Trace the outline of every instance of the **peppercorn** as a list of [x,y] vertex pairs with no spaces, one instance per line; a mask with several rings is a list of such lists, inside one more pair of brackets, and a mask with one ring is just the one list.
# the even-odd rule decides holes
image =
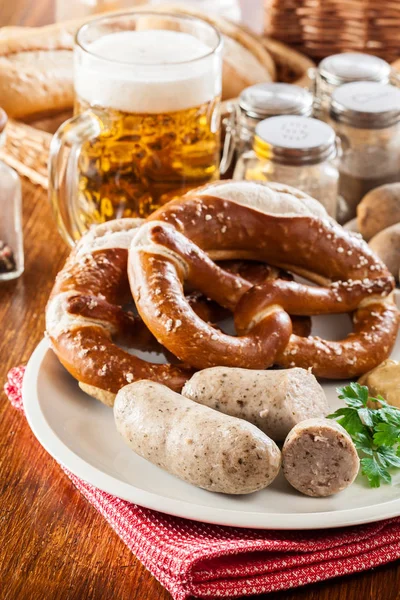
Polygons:
[[4,273],[11,272],[16,270],[16,263],[13,251],[12,250],[9,245],[4,242],[5,241],[0,240],[0,273]]

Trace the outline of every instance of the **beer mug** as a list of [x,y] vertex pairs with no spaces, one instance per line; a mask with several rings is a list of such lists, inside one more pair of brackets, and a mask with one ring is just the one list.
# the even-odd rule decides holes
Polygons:
[[95,19],[81,27],[76,35],[74,57],[75,116],[62,125],[53,138],[50,151],[49,178],[49,194],[61,235],[72,246],[92,224],[123,217],[145,217],[166,202],[190,189],[218,178],[220,154],[220,105],[222,70],[222,42],[220,34],[212,25],[193,17],[147,12],[133,12]]

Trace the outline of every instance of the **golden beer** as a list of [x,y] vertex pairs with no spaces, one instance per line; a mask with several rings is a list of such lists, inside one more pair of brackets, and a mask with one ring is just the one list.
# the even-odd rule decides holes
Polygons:
[[[79,181],[78,188],[80,213],[79,217],[85,229],[92,224],[123,217],[145,217],[170,199],[204,183],[218,178],[220,147],[218,120],[218,97],[211,101],[198,106],[175,112],[155,114],[138,114],[106,109],[108,125],[96,140],[82,144],[78,162]],[[78,99],[76,106],[78,114],[90,107],[83,101]]]
[[91,225],[121,217],[146,217],[165,202],[193,188],[218,178],[220,154],[220,102],[222,79],[222,38],[215,28],[201,19],[158,12],[133,12],[98,18],[84,25],[77,33],[74,55],[75,116],[62,125],[53,138],[50,151],[49,194],[59,229],[65,240],[72,246]]

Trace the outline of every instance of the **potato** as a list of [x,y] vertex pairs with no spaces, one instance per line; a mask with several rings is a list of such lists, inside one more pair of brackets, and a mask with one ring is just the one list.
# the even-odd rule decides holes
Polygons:
[[400,258],[400,223],[396,223],[380,232],[371,239],[369,243],[370,248],[374,251],[385,264],[397,281],[399,280]]
[[357,212],[358,230],[367,242],[378,233],[383,230],[396,223],[400,222],[400,182],[383,185],[374,189],[367,193],[361,201],[357,208]]

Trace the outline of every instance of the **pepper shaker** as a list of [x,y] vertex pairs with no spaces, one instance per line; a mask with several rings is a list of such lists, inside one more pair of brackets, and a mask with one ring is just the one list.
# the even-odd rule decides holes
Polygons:
[[[22,274],[24,267],[23,240],[21,218],[21,190],[20,179],[16,172],[2,161],[0,161],[0,212],[1,216],[0,223],[0,281],[10,280],[16,278]],[[7,121],[7,116],[4,110],[0,109],[0,144],[3,144],[5,140],[5,129]]]

